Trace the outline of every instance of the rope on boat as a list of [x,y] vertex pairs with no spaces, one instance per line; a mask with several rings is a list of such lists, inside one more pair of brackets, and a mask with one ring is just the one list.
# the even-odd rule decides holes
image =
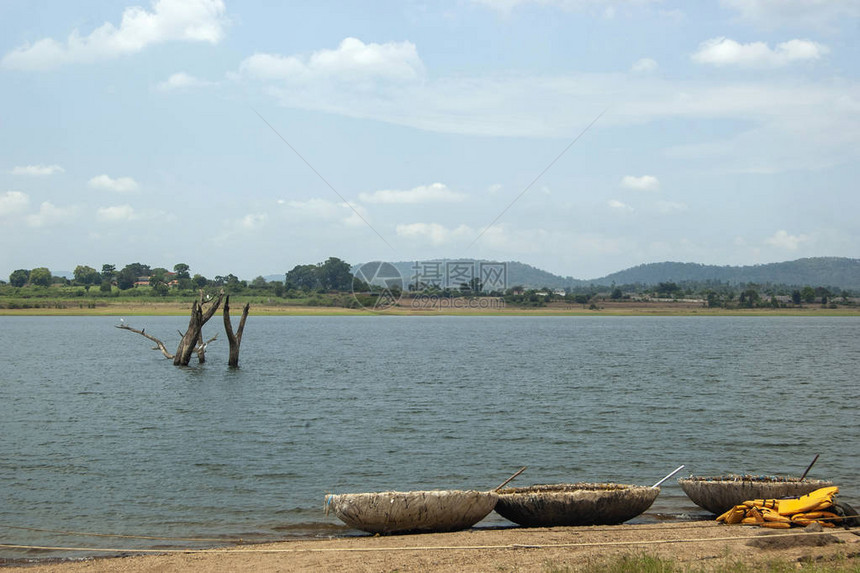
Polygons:
[[[0,548],[57,551],[172,554],[176,553],[193,554],[281,553],[373,552],[425,551],[442,550],[450,551],[463,550],[503,550],[606,547],[615,546],[637,546],[722,541],[730,541],[756,539],[756,536],[742,535],[705,538],[692,538],[624,541],[592,542],[545,544],[468,545],[385,547],[344,547],[322,548],[282,548],[262,549],[248,548],[236,549],[232,548],[214,549],[133,549],[109,548],[65,547],[0,544]],[[801,532],[795,533],[771,534],[767,538],[826,535],[835,533],[833,531],[811,532]]]

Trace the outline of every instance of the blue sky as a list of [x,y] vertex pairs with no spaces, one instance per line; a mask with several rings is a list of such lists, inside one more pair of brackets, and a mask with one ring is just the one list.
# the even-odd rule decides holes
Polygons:
[[0,275],[44,265],[54,271],[137,262],[170,268],[182,261],[204,276],[234,274],[247,280],[336,256],[352,263],[439,258],[519,260],[565,276],[595,278],[636,264],[671,260],[734,265],[767,263],[811,256],[859,256],[860,158],[860,0],[728,0],[697,2],[662,0],[485,0],[280,3],[220,0],[158,0],[154,2],[4,0],[0,9]]

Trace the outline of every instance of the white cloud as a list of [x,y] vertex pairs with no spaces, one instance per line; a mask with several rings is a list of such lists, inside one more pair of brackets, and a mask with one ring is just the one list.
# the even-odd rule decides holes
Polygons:
[[434,183],[430,185],[419,186],[409,190],[379,190],[372,193],[359,193],[359,199],[364,202],[369,203],[392,204],[412,204],[461,202],[467,197],[463,194],[452,190],[442,183]]
[[608,206],[613,209],[621,211],[633,211],[633,208],[619,200],[612,199],[608,201]]
[[115,179],[105,174],[94,177],[89,180],[88,184],[91,188],[100,189],[122,193],[132,192],[138,189],[138,183],[133,179],[129,177],[120,177]]
[[0,217],[4,217],[21,213],[26,210],[29,203],[29,197],[27,194],[17,191],[7,191],[4,195],[0,195]]
[[[303,76],[305,84],[270,81],[262,82],[263,93],[288,108],[321,111],[349,117],[371,119],[433,132],[504,137],[572,137],[597,117],[610,101],[615,102],[593,127],[592,131],[678,119],[733,120],[733,130],[710,141],[721,150],[691,149],[700,142],[685,143],[683,153],[721,155],[726,169],[783,171],[787,169],[816,168],[855,161],[860,157],[860,83],[849,79],[823,79],[749,77],[730,82],[717,78],[685,80],[658,77],[654,74],[604,73],[576,73],[552,76],[505,74],[428,78],[418,81],[376,83],[369,88],[365,82],[334,83],[324,76]],[[542,106],[534,106],[534,94],[540,94]]]
[[722,5],[739,12],[742,18],[765,27],[771,27],[775,25],[826,26],[838,20],[860,17],[860,3],[854,0],[721,0]]
[[[579,132],[605,108],[607,101],[617,101],[595,125],[594,130],[621,125],[637,125],[668,118],[737,119],[754,125],[773,119],[773,125],[797,124],[799,118],[819,118],[856,113],[857,87],[853,82],[808,82],[798,79],[788,86],[757,78],[731,83],[708,80],[687,81],[658,78],[651,74],[622,74],[589,73],[552,76],[504,74],[495,75],[444,77],[367,89],[358,84],[332,86],[318,78],[299,86],[273,82],[264,83],[265,93],[287,107],[329,112],[351,117],[368,118],[435,132],[512,137],[568,137]],[[853,131],[838,133],[827,127],[831,137],[849,136]],[[534,106],[534,93],[541,93],[542,106]],[[841,149],[858,148],[842,142]]]
[[239,226],[246,230],[255,230],[264,226],[268,218],[267,214],[263,213],[256,214],[246,214],[239,222]]
[[[251,237],[255,237],[259,240],[263,240],[262,237],[266,230],[270,215],[267,213],[249,213],[236,219],[229,219],[225,220],[220,233],[213,237],[213,241],[218,247],[234,243],[238,240],[245,241]],[[284,201],[278,201],[278,204],[284,204]]]
[[650,58],[642,58],[637,61],[632,65],[631,70],[636,73],[650,73],[656,71],[659,67],[657,62]]
[[101,220],[107,222],[112,222],[131,221],[137,219],[138,217],[134,209],[129,204],[115,206],[105,207],[97,209],[97,217]]
[[50,165],[48,166],[39,164],[41,165],[16,166],[11,171],[12,175],[45,176],[52,175],[56,173],[62,173],[65,171],[60,165]]
[[[747,85],[714,90],[713,95],[696,103],[716,111],[720,106],[725,108],[712,117],[740,119],[749,123],[748,127],[702,143],[685,145],[665,150],[668,156],[690,160],[720,160],[722,169],[729,172],[767,174],[804,169],[821,169],[845,163],[857,162],[860,152],[860,86],[840,88],[834,85],[805,86],[792,82],[779,88],[762,84],[762,90],[756,93]],[[731,102],[741,105],[733,112]]]
[[659,189],[660,185],[659,181],[655,176],[647,175],[641,176],[625,176],[622,178],[620,183],[622,187],[636,190],[649,191],[655,191]]
[[664,201],[658,201],[656,204],[657,210],[661,213],[667,214],[672,213],[686,211],[689,207],[684,203],[680,202]]
[[784,230],[779,230],[773,235],[765,239],[766,244],[779,248],[792,251],[796,250],[801,243],[809,241],[810,237],[804,234],[796,235],[791,235]]
[[359,39],[347,37],[333,50],[319,50],[306,57],[261,53],[255,54],[241,62],[239,70],[241,75],[260,80],[276,80],[294,83],[302,83],[324,80],[358,81],[371,78],[398,81],[419,79],[424,73],[424,67],[417,53],[415,45],[407,41],[381,44],[373,43],[365,44]]
[[88,63],[116,58],[125,55],[139,52],[151,45],[174,41],[207,42],[215,44],[222,39],[226,23],[224,2],[220,0],[155,0],[150,11],[136,5],[124,9],[119,27],[107,22],[83,38],[75,29],[64,43],[51,38],[45,38],[17,48],[6,54],[0,62],[0,66],[9,69],[32,70],[48,70],[65,64]]
[[451,243],[457,241],[463,241],[467,239],[472,239],[478,235],[473,229],[465,225],[461,225],[455,228],[450,228],[437,223],[412,223],[410,224],[398,224],[395,230],[398,237],[417,240],[421,242],[427,242],[432,245],[437,246]]
[[318,198],[313,198],[303,201],[285,201],[281,200],[277,203],[286,206],[286,215],[293,219],[304,221],[311,219],[340,222],[349,226],[365,225],[370,219],[365,209],[359,205],[351,205],[345,202],[336,202]]
[[504,13],[510,13],[516,6],[531,4],[554,7],[569,11],[598,10],[604,18],[611,18],[615,16],[618,8],[623,8],[660,2],[662,0],[472,0],[473,2]]
[[753,68],[771,68],[782,67],[797,62],[818,60],[829,52],[829,48],[819,43],[808,40],[794,39],[778,44],[773,50],[765,42],[752,42],[745,45],[724,37],[709,39],[701,44],[698,50],[691,57],[696,63],[724,66],[732,65]]
[[529,2],[529,0],[473,0],[473,2],[501,12],[508,13],[514,8],[519,5],[524,4]]
[[77,210],[73,207],[57,207],[48,201],[41,203],[40,208],[38,213],[32,214],[26,217],[27,224],[33,227],[42,227],[62,223],[73,217]]
[[183,72],[178,72],[171,75],[168,79],[159,83],[154,87],[158,91],[165,92],[187,90],[191,89],[211,86],[217,83],[200,79]]
[[343,203],[338,203],[323,199],[315,198],[302,201],[293,200],[287,201],[280,200],[278,204],[285,205],[291,213],[299,213],[303,216],[311,216],[317,218],[332,218],[336,215],[342,212],[342,208],[347,206]]

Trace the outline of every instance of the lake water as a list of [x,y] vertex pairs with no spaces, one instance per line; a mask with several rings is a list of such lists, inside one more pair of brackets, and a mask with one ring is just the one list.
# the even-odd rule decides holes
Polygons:
[[[0,317],[0,544],[112,548],[195,546],[188,538],[254,540],[356,534],[322,511],[324,494],[385,490],[494,488],[523,465],[529,469],[511,485],[604,480],[650,485],[683,463],[683,474],[801,474],[816,453],[821,455],[809,477],[835,479],[848,503],[860,501],[858,409],[860,405],[860,320],[854,318],[666,317],[259,317],[249,316],[238,370],[226,367],[227,345],[223,332],[209,350],[207,364],[176,369],[141,336],[113,328],[118,319],[98,317]],[[671,479],[641,521],[704,516]],[[186,317],[134,317],[128,322],[174,345],[187,324]],[[0,558],[17,559],[81,554],[0,549]],[[46,530],[169,538],[165,539],[101,538]],[[208,337],[222,329],[217,316],[204,332]],[[509,524],[493,513],[480,526]]]

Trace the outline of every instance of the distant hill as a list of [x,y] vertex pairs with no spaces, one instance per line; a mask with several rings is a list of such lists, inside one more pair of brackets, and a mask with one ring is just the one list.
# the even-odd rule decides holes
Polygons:
[[782,284],[792,286],[818,286],[837,287],[843,289],[860,289],[860,260],[840,257],[816,257],[784,262],[747,266],[720,266],[691,263],[667,262],[644,264],[614,273],[589,282],[602,285],[617,284],[656,284],[660,282],[702,281],[717,281],[732,284],[744,283],[773,284]]
[[[571,288],[588,284],[587,282],[578,280],[571,277],[563,277],[521,262],[510,261],[505,263],[507,272],[506,283],[507,287],[520,286],[527,288]],[[416,274],[415,261],[399,261],[390,263],[396,267],[404,281],[404,284],[408,284]],[[284,281],[284,274],[271,274],[263,277],[268,281]],[[454,263],[460,261],[452,259],[440,259],[425,262]],[[470,261],[470,263],[494,263],[494,261]],[[352,267],[353,274],[362,264],[357,264]]]
[[[504,263],[507,275],[505,282],[508,288],[516,286],[522,286],[526,288],[571,288],[588,284],[588,283],[569,277],[563,277],[521,262],[513,261],[508,261]],[[406,283],[408,284],[418,271],[414,267],[416,263],[411,261],[401,261],[392,263],[398,270]],[[444,264],[461,262],[454,259],[443,259],[441,260],[425,261],[432,263],[440,262]],[[473,261],[469,260],[468,263],[477,264],[499,264],[498,262],[481,260]]]
[[[632,284],[655,285],[661,282],[703,281],[715,281],[735,285],[740,283],[779,284],[794,286],[825,286],[843,289],[860,290],[860,260],[840,257],[817,257],[785,262],[746,266],[722,266],[691,263],[667,262],[644,264],[591,280],[585,280],[556,275],[527,264],[515,261],[507,261],[507,287],[520,286],[527,288],[573,288],[591,285]],[[393,262],[407,282],[414,273],[413,262]]]
[[[661,282],[697,282],[714,281],[736,285],[740,283],[777,284],[792,286],[823,286],[860,291],[860,259],[837,257],[816,257],[784,262],[743,266],[722,266],[693,263],[667,262],[643,264],[590,280],[585,280],[557,275],[524,263],[513,261],[506,262],[507,276],[506,283],[508,287],[519,286],[530,288],[572,289],[592,285],[632,284],[655,285]],[[407,284],[415,273],[413,260],[392,263],[398,270]],[[284,274],[265,276],[267,281],[284,281]],[[431,262],[456,262],[452,259]],[[492,261],[474,261],[487,263]],[[353,271],[359,266],[355,264]]]
[[569,276],[565,277],[559,276],[527,264],[514,261],[509,261],[507,264],[509,277],[508,284],[511,286],[520,286],[536,288],[544,287],[553,288],[569,288],[588,285],[588,281],[573,278]]

